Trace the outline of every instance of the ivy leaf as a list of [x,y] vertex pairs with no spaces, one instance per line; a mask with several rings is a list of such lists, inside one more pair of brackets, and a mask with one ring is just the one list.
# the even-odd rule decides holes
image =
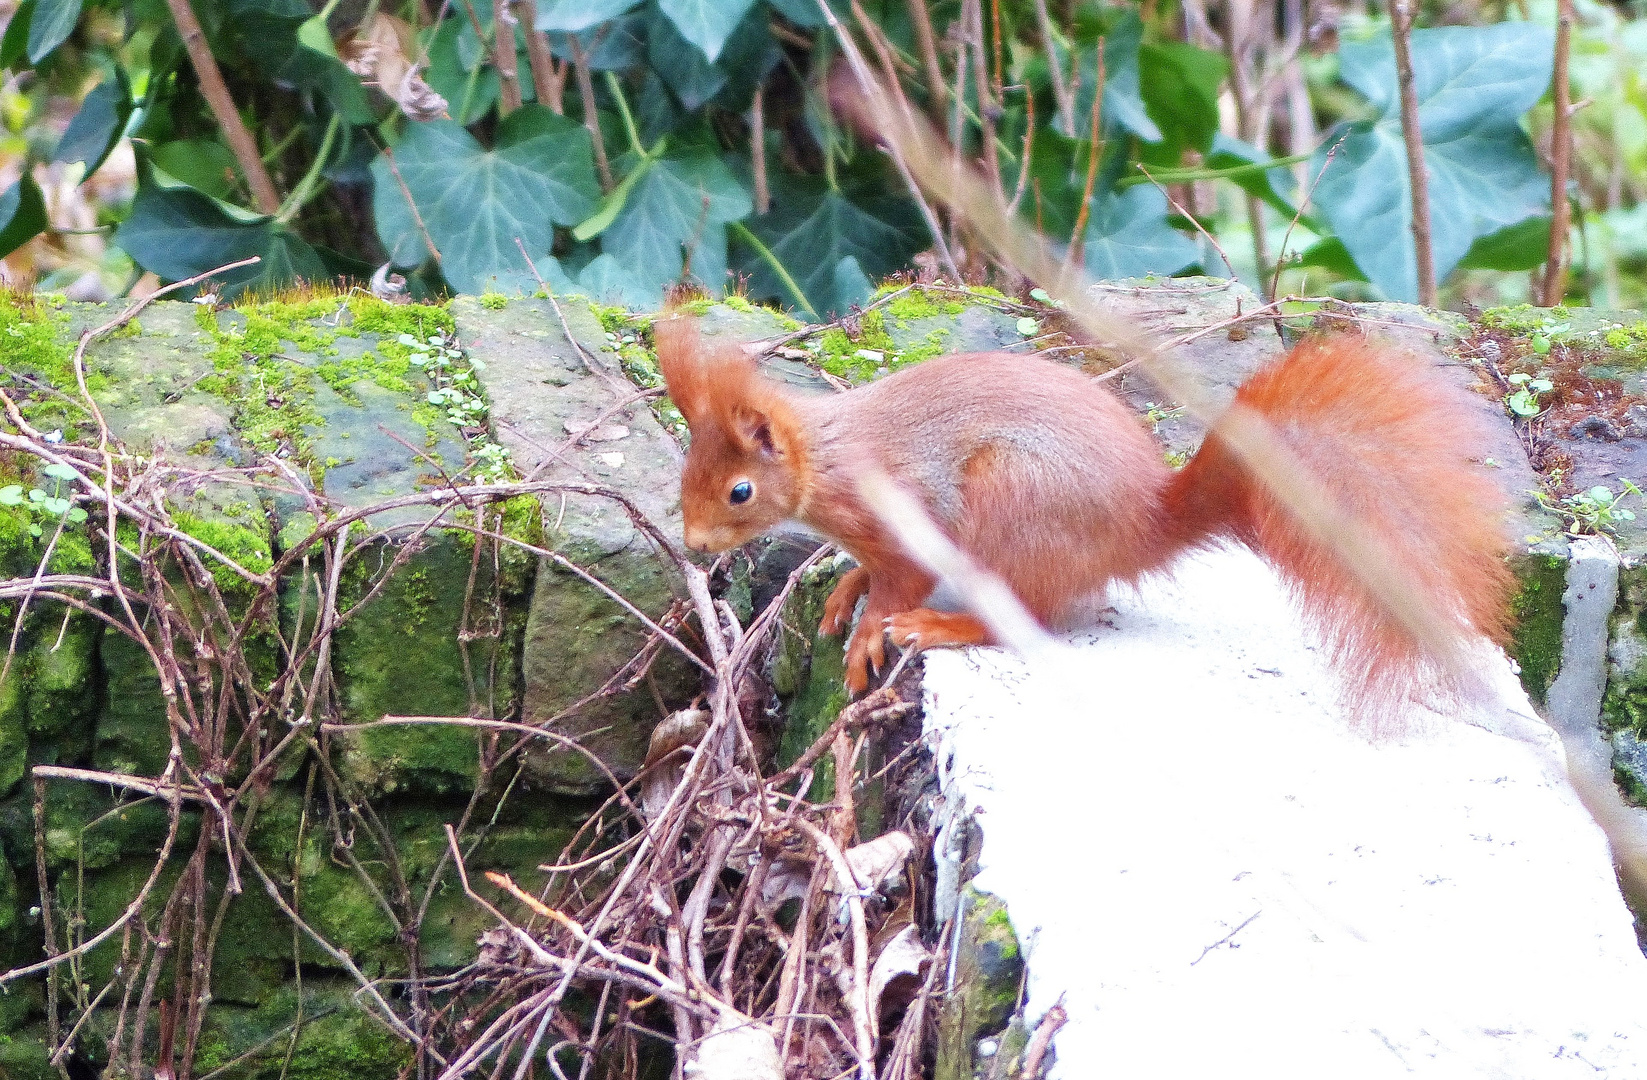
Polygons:
[[1150,162],[1173,166],[1181,164],[1184,149],[1208,152],[1220,128],[1219,97],[1229,64],[1222,55],[1184,43],[1171,42],[1141,46],[1137,54],[1141,94],[1147,113],[1162,133],[1161,143],[1146,154]]
[[[843,313],[863,297],[857,294],[857,277],[878,279],[903,266],[918,248],[919,240],[908,232],[860,208],[838,191],[826,191],[787,199],[752,225],[752,230],[804,293],[804,301],[823,319],[830,313]],[[751,288],[757,295],[781,297],[787,304],[799,306],[803,303],[764,259],[751,259],[743,265],[751,274]],[[854,260],[857,276],[840,265],[849,257]]]
[[745,112],[751,106],[755,91],[783,58],[783,52],[772,32],[770,12],[762,6],[754,6],[748,13],[725,43],[717,65],[728,74],[727,82],[712,104],[735,114]]
[[44,230],[47,224],[46,212],[41,191],[30,173],[26,172],[0,195],[0,258],[8,255]]
[[118,143],[133,110],[129,81],[123,68],[117,66],[113,75],[104,79],[85,96],[78,111],[70,122],[52,158],[55,163],[85,162],[82,180],[94,174]]
[[1033,186],[1040,198],[1025,198],[1020,205],[1020,216],[1033,223],[1048,236],[1066,243],[1071,237],[1084,189],[1084,179],[1091,146],[1087,140],[1068,138],[1049,127],[1036,132],[1032,150],[1031,171]]
[[[1540,99],[1549,83],[1553,53],[1552,32],[1530,23],[1506,23],[1484,27],[1449,27],[1414,31],[1412,41],[1413,65],[1429,191],[1433,260],[1438,280],[1459,264],[1476,240],[1548,211],[1549,185],[1518,119]],[[1378,119],[1342,126],[1326,140],[1312,167],[1323,170],[1314,201],[1367,277],[1392,299],[1416,300],[1417,289],[1409,178],[1399,116],[1392,48],[1388,36],[1373,42],[1341,47],[1341,77],[1380,110]],[[1327,150],[1338,147],[1329,162]]]
[[863,271],[856,257],[849,255],[842,258],[835,267],[832,276],[835,295],[842,306],[837,310],[846,311],[853,307],[861,307],[867,302],[873,291],[873,284]]
[[[575,36],[592,71],[623,71],[642,62],[646,53],[647,26],[650,20],[645,12],[633,12],[611,24],[585,30]],[[570,46],[572,34],[555,33],[550,35],[551,51],[556,58],[566,63],[574,62]]]
[[1170,226],[1166,219],[1168,205],[1165,195],[1152,186],[1130,187],[1118,195],[1105,195],[1095,200],[1086,232],[1084,255],[1085,266],[1090,275],[1101,280],[1116,280],[1153,274],[1171,275],[1198,261],[1201,251],[1193,241]]
[[[1284,166],[1241,173],[1227,178],[1244,191],[1257,197],[1289,219],[1298,211],[1290,196],[1297,186],[1291,172]],[[1209,169],[1226,169],[1249,165],[1262,164],[1271,160],[1269,155],[1243,141],[1218,133],[1213,136],[1209,153],[1204,162]],[[1311,219],[1307,213],[1300,217],[1300,221],[1312,229]]]
[[1552,222],[1550,216],[1535,216],[1475,240],[1458,266],[1503,271],[1518,271],[1532,269],[1545,262],[1548,256],[1550,232]]
[[769,0],[771,7],[789,21],[799,27],[806,29],[814,29],[824,26],[826,22],[819,8],[816,0]]
[[29,37],[29,32],[37,0],[22,0],[7,22],[3,36],[0,40],[0,67],[13,68],[26,56]]
[[462,47],[468,29],[466,20],[454,17],[441,21],[428,38],[429,65],[425,73],[426,82],[447,100],[452,119],[462,124],[472,123],[489,113],[499,98],[499,79],[496,69],[485,63],[484,50],[466,61]]
[[1298,256],[1297,265],[1321,267],[1348,280],[1361,281],[1368,280],[1341,240],[1338,236],[1327,236],[1309,247]]
[[714,97],[728,81],[728,73],[720,66],[709,60],[701,49],[684,38],[671,21],[658,13],[651,21],[648,38],[648,59],[652,68],[664,81],[686,110],[695,110]]
[[498,123],[495,149],[487,151],[456,122],[444,120],[407,125],[403,140],[392,150],[398,181],[385,154],[371,164],[374,186],[373,204],[379,235],[396,266],[419,266],[428,255],[426,242],[406,203],[408,192],[429,235],[441,256],[440,267],[448,283],[459,292],[484,293],[489,277],[524,270],[519,241],[533,257],[546,254],[553,242],[553,225],[572,225],[593,211],[599,192],[593,166],[591,137],[581,124],[536,105],[525,106]]
[[722,288],[726,266],[726,223],[745,217],[753,209],[750,195],[715,154],[705,149],[689,148],[649,162],[602,237],[602,247],[649,287],[661,289],[663,285],[681,278],[688,246],[692,275],[715,293]]
[[599,25],[626,13],[636,6],[641,0],[550,0],[545,4],[540,4],[536,26],[538,30],[576,33]]
[[59,46],[72,33],[81,13],[82,0],[36,0],[35,8],[28,25],[27,54],[30,64],[37,64]]
[[185,184],[214,198],[225,199],[230,196],[239,173],[238,163],[229,148],[214,139],[190,139],[160,143],[152,148],[149,157],[154,166]]
[[741,112],[748,108],[756,86],[779,61],[782,54],[770,32],[768,12],[753,7],[725,42],[718,62],[710,62],[699,47],[684,38],[671,20],[655,13],[648,33],[648,59],[653,70],[666,83],[684,108],[691,112],[712,99],[728,111]]
[[658,0],[658,6],[685,39],[700,48],[711,63],[718,58],[724,44],[752,5],[755,0]]
[[263,262],[224,273],[219,280],[230,295],[245,289],[284,285],[298,280],[314,281],[326,278],[325,268],[315,251],[299,237],[274,223],[274,219],[231,209],[188,187],[165,187],[151,175],[141,182],[130,214],[116,232],[115,241],[140,266],[166,280],[181,280],[254,255],[261,257]]
[[[1113,21],[1102,29],[1105,76],[1103,81],[1102,124],[1106,130],[1119,128],[1132,133],[1149,143],[1161,142],[1163,134],[1148,112],[1141,92],[1140,49],[1145,28],[1137,12],[1126,10],[1112,17]],[[1089,134],[1094,89],[1098,84],[1096,50],[1099,28],[1094,27],[1077,34],[1077,41],[1085,44],[1080,59],[1081,81],[1075,100],[1076,134]],[[1065,53],[1060,59],[1067,69],[1068,61]]]
[[618,303],[632,310],[644,310],[658,307],[661,300],[661,291],[653,285],[640,279],[609,253],[603,253],[588,264],[578,276],[578,288],[598,301]]

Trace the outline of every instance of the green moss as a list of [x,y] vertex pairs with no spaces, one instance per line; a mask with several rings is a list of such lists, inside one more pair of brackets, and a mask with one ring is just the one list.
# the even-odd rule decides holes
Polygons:
[[1002,901],[967,884],[963,894],[963,913],[954,962],[954,991],[946,996],[939,1017],[937,1061],[933,1075],[941,1080],[960,1080],[974,1076],[974,1053],[978,1039],[1004,1031],[1013,1017],[1023,976],[1023,965],[1019,945]]
[[481,296],[480,302],[483,307],[489,310],[502,310],[508,306],[508,297],[498,293],[486,293]]
[[300,1039],[285,1075],[290,1080],[373,1080],[380,1077],[384,1080],[403,1075],[411,1068],[412,1049],[370,1018],[357,1014],[333,1022],[308,1025]]
[[1515,560],[1514,570],[1520,586],[1512,602],[1513,627],[1510,651],[1520,667],[1521,681],[1529,696],[1541,705],[1560,668],[1564,611],[1562,597],[1565,587],[1566,561],[1556,556],[1532,555]]
[[632,325],[632,316],[628,311],[621,307],[603,305],[592,302],[588,306],[598,320],[605,331],[611,333],[618,333]]
[[[849,700],[844,683],[845,636],[826,637],[818,633],[825,602],[839,579],[840,567],[827,564],[808,573],[787,602],[781,622],[782,630],[773,667],[774,690],[786,701],[786,719],[778,750],[778,765],[786,766],[794,761],[826,730]],[[826,757],[818,763],[810,797],[822,801],[831,797],[834,782],[832,762]]]
[[[273,567],[273,554],[265,532],[223,519],[201,517],[182,511],[173,513],[173,521],[178,529],[200,540],[251,573],[264,574]],[[230,568],[207,557],[204,561],[211,570],[219,589],[226,597],[233,596],[249,599],[257,593],[257,587]]]
[[[352,387],[364,380],[421,402],[422,396],[411,374],[410,357],[417,349],[398,340],[404,334],[422,341],[435,334],[451,334],[455,324],[446,309],[429,305],[394,305],[358,294],[347,299],[331,296],[290,301],[274,300],[240,305],[230,310],[227,321],[206,307],[196,310],[196,323],[212,338],[214,374],[201,381],[199,387],[224,399],[235,408],[235,427],[254,448],[269,454],[289,444],[300,462],[319,475],[324,464],[314,460],[308,430],[323,426],[324,420],[313,406],[314,380],[318,378],[347,402],[359,403]],[[281,355],[287,343],[319,359],[312,368]],[[342,350],[339,339],[377,335],[373,348]],[[431,429],[445,418],[436,409],[413,410],[414,419]]]
[[72,359],[73,349],[61,332],[69,322],[66,314],[55,312],[10,293],[2,293],[0,297],[0,360],[5,366],[41,377],[60,389],[72,388],[76,382]]
[[1619,787],[1631,804],[1640,807],[1647,806],[1647,785],[1629,768],[1615,759],[1613,765],[1614,778]]
[[878,310],[866,313],[860,318],[857,336],[849,336],[844,329],[836,328],[824,332],[817,341],[818,363],[827,372],[855,383],[868,382],[883,370],[890,371],[897,365],[899,358],[887,333],[882,312]]
[[1479,321],[1482,326],[1515,334],[1526,334],[1542,328],[1546,319],[1566,319],[1570,313],[1564,306],[1551,309],[1541,308],[1528,304],[1518,304],[1487,309],[1480,314]]
[[[915,320],[959,316],[975,303],[1005,299],[997,290],[979,287],[968,290],[965,295],[915,288],[862,315],[855,336],[837,327],[821,333],[815,344],[819,366],[831,374],[858,384],[950,351],[953,334],[951,327],[940,325],[929,330],[917,341],[899,348],[891,331],[901,331],[900,341],[920,332]],[[876,296],[889,295],[902,286],[884,285]]]
[[916,288],[890,301],[885,308],[887,313],[897,319],[904,320],[939,315],[957,315],[964,311],[967,305],[952,294],[934,292]]
[[50,1062],[51,1048],[42,1024],[40,1028],[0,1034],[0,1078],[7,1080],[57,1080],[58,1074]]
[[[22,394],[18,402],[21,413],[37,427],[47,430],[61,428],[71,440],[79,434],[75,426],[90,419],[90,414],[80,403],[73,361],[73,345],[67,333],[70,315],[34,298],[5,291],[0,293],[0,367],[33,376],[57,391],[33,390]],[[87,389],[95,395],[108,390],[108,378],[95,370],[86,371]]]

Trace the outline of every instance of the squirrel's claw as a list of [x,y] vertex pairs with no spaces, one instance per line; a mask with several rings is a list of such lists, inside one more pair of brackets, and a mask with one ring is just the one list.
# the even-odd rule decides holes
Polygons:
[[866,635],[862,633],[860,627],[860,632],[854,634],[848,644],[845,657],[845,668],[844,681],[850,697],[856,698],[867,690],[869,682],[869,663],[868,646],[865,642]]
[[869,574],[863,567],[856,567],[843,575],[826,600],[819,632],[827,636],[834,636],[845,630],[850,624],[858,601],[869,589]]

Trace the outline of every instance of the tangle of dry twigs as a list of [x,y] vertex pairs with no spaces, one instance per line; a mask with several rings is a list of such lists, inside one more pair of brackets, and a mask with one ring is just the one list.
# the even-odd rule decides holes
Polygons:
[[[909,680],[850,705],[790,767],[774,771],[755,734],[764,668],[783,626],[779,612],[823,553],[808,558],[745,627],[711,589],[711,573],[695,565],[623,494],[591,484],[462,481],[462,477],[363,508],[333,504],[281,460],[216,470],[121,446],[85,386],[85,346],[135,316],[135,310],[86,335],[75,357],[89,437],[67,443],[32,428],[16,400],[0,388],[11,431],[0,431],[0,450],[24,471],[55,463],[73,471],[71,502],[82,510],[94,566],[59,566],[51,536],[33,573],[0,582],[0,607],[12,621],[8,666],[22,643],[71,619],[130,641],[155,671],[170,738],[157,775],[46,765],[33,770],[44,958],[0,973],[0,984],[45,978],[55,1063],[82,1053],[90,1029],[114,1071],[191,1080],[210,1017],[216,952],[228,912],[247,892],[262,893],[284,919],[294,958],[317,953],[355,983],[355,1003],[405,1045],[416,1077],[635,1077],[661,1059],[699,1076],[918,1076],[931,1054],[937,1009],[926,1006],[939,947],[893,996],[872,973],[886,930],[917,923],[931,942],[945,940],[906,864],[918,845],[903,831],[860,844],[853,784],[874,770],[866,734],[910,719]],[[347,722],[335,669],[334,640],[440,530],[470,533],[475,559],[463,625],[480,673],[498,661],[500,568],[508,550],[570,570],[640,621],[648,638],[634,658],[583,703],[636,687],[661,651],[678,652],[703,672],[702,700],[661,724],[646,769],[628,781],[551,724],[524,724],[475,682],[476,715]],[[371,727],[447,725],[476,733],[480,779],[426,880],[404,865],[394,826],[336,763],[336,745]],[[64,785],[96,785],[125,808],[147,800],[164,805],[166,828],[151,867],[121,912],[104,926],[86,924],[74,868],[50,865],[45,823]],[[482,872],[474,852],[513,786],[508,766],[530,745],[587,758],[611,792],[533,882]],[[670,611],[650,617],[564,554],[504,529],[501,504],[528,496],[550,505],[567,492],[618,503],[685,588]],[[254,837],[280,779],[306,776],[299,829],[325,835],[331,861],[352,871],[396,930],[396,963],[369,965],[329,937],[295,867],[273,859]],[[177,506],[214,484],[301,501],[315,527],[262,565],[239,562],[179,525]],[[435,968],[424,955],[424,925],[436,894],[456,887],[496,920],[473,962],[456,971]],[[290,1024],[246,1052],[289,1056],[320,1011],[303,1012],[299,963],[299,1006]],[[89,956],[101,947],[121,952],[104,985],[86,985]],[[387,511],[418,510],[418,524],[379,525]]]

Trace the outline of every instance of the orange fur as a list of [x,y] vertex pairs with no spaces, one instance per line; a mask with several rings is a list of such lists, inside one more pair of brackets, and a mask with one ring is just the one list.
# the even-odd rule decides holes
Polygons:
[[[847,393],[828,397],[791,396],[760,377],[741,350],[705,347],[689,319],[670,319],[656,326],[661,369],[693,433],[681,486],[687,543],[701,550],[724,550],[790,520],[812,527],[845,548],[862,567],[843,579],[826,606],[826,631],[843,629],[861,595],[866,606],[847,649],[847,686],[859,693],[883,661],[883,627],[922,646],[987,642],[988,632],[976,619],[926,609],[936,581],[887,534],[857,493],[857,478],[873,467],[893,477],[972,559],[1004,580],[1033,615],[1051,628],[1071,624],[1109,583],[1135,581],[1189,548],[1228,539],[1251,545],[1289,580],[1359,702],[1374,705],[1435,686],[1436,669],[1327,546],[1315,543],[1216,436],[1177,474],[1165,467],[1157,442],[1119,399],[1077,371],[1037,358],[1000,353],[940,357]],[[1504,637],[1509,580],[1497,488],[1464,454],[1474,428],[1468,406],[1417,362],[1362,338],[1313,338],[1248,380],[1236,400],[1260,414],[1338,503],[1339,513],[1382,540],[1389,565],[1455,624],[1460,636]]]

